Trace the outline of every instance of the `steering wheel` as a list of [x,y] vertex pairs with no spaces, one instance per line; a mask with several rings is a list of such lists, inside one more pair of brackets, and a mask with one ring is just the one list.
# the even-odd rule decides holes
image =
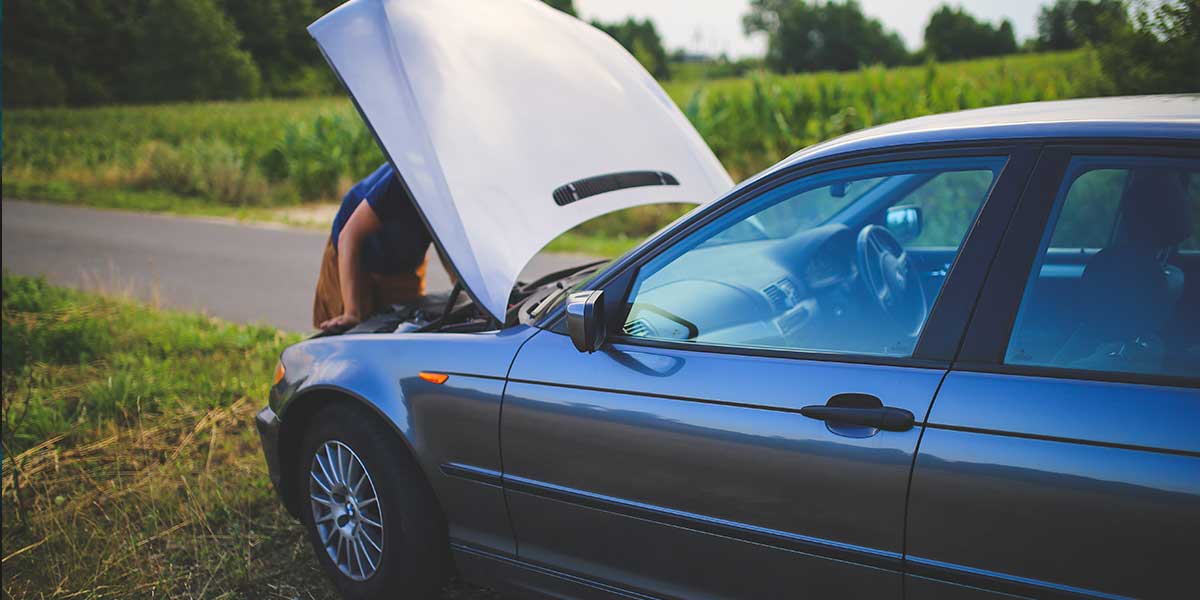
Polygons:
[[903,247],[890,231],[879,225],[867,225],[859,232],[856,242],[857,257],[860,273],[869,294],[873,296],[880,309],[901,327],[902,331],[912,337],[918,336],[929,306],[916,269]]

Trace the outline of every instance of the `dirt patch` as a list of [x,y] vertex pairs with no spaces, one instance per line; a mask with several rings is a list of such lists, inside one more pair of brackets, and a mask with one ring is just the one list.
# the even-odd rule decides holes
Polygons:
[[307,204],[298,206],[281,208],[277,209],[277,221],[290,225],[308,228],[329,228],[341,205],[333,203],[320,203],[318,204]]

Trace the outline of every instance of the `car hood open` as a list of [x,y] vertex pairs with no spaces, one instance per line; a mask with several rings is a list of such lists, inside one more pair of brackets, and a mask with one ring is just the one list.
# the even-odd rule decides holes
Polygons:
[[315,22],[308,28],[402,179],[453,270],[475,301],[502,323],[510,294],[521,270],[545,244],[576,225],[601,214],[638,205],[669,202],[704,203],[730,189],[732,181],[700,136],[653,78],[609,35],[534,0],[351,0]]

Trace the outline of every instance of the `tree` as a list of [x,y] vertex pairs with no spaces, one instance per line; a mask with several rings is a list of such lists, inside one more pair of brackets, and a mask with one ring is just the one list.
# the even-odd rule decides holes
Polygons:
[[222,10],[243,35],[241,45],[252,57],[262,76],[264,94],[272,96],[294,96],[335,91],[337,87],[330,70],[326,67],[315,43],[307,31],[307,26],[338,4],[336,2],[305,0],[219,0]]
[[1065,50],[1079,47],[1087,43],[1097,45],[1107,42],[1119,31],[1128,27],[1127,13],[1122,0],[1057,0],[1054,4],[1045,6],[1040,10],[1037,23],[1038,31],[1035,47],[1042,50]]
[[931,17],[924,34],[926,52],[939,60],[961,60],[980,57],[1015,53],[1017,49],[1015,37],[1011,23],[1006,19],[997,27],[985,22],[978,21],[963,9],[942,5]]
[[543,0],[544,3],[558,10],[573,16],[578,16],[574,4],[573,0]]
[[1096,45],[1105,43],[1121,31],[1128,28],[1128,13],[1124,2],[1120,0],[1078,0],[1074,6],[1071,17],[1072,26],[1078,39]]
[[3,57],[4,105],[93,104],[111,102],[121,98],[120,84],[122,67],[134,59],[132,44],[138,15],[144,12],[147,0],[92,0],[85,2],[74,0],[10,0],[4,3],[3,28]]
[[261,76],[250,54],[240,48],[241,34],[213,0],[153,0],[138,26],[138,33],[134,42],[136,60],[128,68],[126,86],[128,99],[141,102],[246,98],[259,94]]
[[906,61],[909,55],[897,33],[886,31],[878,20],[865,16],[856,0],[807,2],[803,0],[751,0],[749,13],[742,17],[745,33],[766,33],[768,37],[766,63],[769,68],[782,72],[825,70],[848,70],[871,64],[895,65]]
[[1071,13],[1076,0],[1057,0],[1054,4],[1045,6],[1040,9],[1037,20],[1037,39],[1036,48],[1043,50],[1067,50],[1080,46],[1071,25]]
[[[612,37],[631,54],[656,78],[665,79],[670,76],[669,58],[656,28],[651,20],[637,20],[632,17],[623,22],[609,23],[592,20],[591,25],[603,31]],[[572,16],[578,16],[572,0],[542,0],[545,4]]]
[[605,23],[593,20],[591,24],[610,35],[638,60],[653,76],[659,79],[666,79],[670,76],[668,56],[654,23],[648,19],[641,21],[629,17],[625,22]]
[[1100,56],[1103,69],[1119,92],[1132,94],[1186,92],[1200,92],[1200,0],[1168,0],[1151,4],[1142,0],[1137,3],[1137,9],[1131,26],[1113,31],[1111,40],[1100,47]]

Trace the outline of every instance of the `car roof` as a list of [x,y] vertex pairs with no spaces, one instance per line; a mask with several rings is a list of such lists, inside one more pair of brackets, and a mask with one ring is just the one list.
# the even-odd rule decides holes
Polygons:
[[1086,138],[1186,140],[1200,140],[1200,94],[1133,96],[1023,103],[924,116],[862,130],[802,149],[751,179],[755,180],[798,164],[858,151],[943,142],[1028,139],[1077,139]]

